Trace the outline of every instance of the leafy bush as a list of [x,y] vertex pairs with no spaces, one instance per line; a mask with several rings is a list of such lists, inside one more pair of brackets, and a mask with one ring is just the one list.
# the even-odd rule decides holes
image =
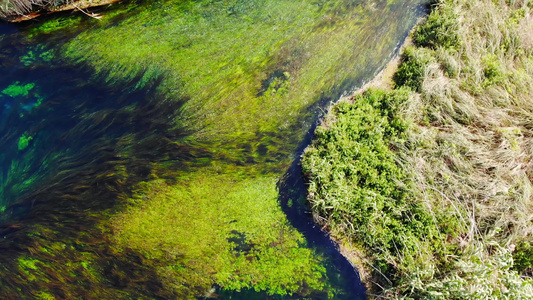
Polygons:
[[496,55],[487,55],[482,58],[483,66],[483,73],[485,78],[483,82],[483,87],[488,87],[501,82],[505,79],[506,75],[503,70],[502,63]]
[[388,145],[394,140],[400,141],[407,127],[406,122],[399,118],[396,113],[399,105],[409,97],[409,89],[401,89],[391,92],[376,90],[370,90],[361,95],[356,96],[353,103],[342,102],[333,107],[334,120],[318,128],[314,142],[305,152],[302,165],[309,182],[309,200],[314,210],[327,219],[326,223],[332,228],[363,243],[365,247],[375,254],[374,266],[384,273],[394,275],[393,267],[397,267],[389,259],[399,251],[406,257],[416,257],[422,242],[433,240],[439,236],[431,217],[418,202],[413,199],[408,187],[400,182],[409,182],[406,173],[395,163],[395,156]]
[[514,263],[513,268],[521,273],[528,271],[530,272],[533,268],[533,248],[529,242],[523,242],[525,241],[519,243],[516,247],[515,251],[513,254]]
[[402,62],[397,72],[394,76],[394,81],[397,86],[409,87],[415,91],[420,91],[422,82],[425,76],[428,64],[434,60],[431,50],[422,48],[408,47],[403,53],[401,58]]
[[426,47],[434,49],[438,47],[451,48],[457,48],[462,44],[458,32],[457,16],[449,6],[440,6],[439,9],[433,10],[426,21],[424,23],[417,27],[413,37],[416,45],[422,47]]

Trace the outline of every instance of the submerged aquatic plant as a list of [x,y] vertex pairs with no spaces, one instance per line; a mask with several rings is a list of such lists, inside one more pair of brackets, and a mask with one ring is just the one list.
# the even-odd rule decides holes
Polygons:
[[18,144],[18,150],[23,150],[27,148],[29,144],[29,143],[33,138],[31,135],[30,137],[26,131],[19,139]]
[[20,83],[21,82],[17,81],[7,87],[3,90],[2,89],[2,94],[6,95],[13,98],[23,96],[28,96],[29,92],[35,87],[35,83],[20,84]]

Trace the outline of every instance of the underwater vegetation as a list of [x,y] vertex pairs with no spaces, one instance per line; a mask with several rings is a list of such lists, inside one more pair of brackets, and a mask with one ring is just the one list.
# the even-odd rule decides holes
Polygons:
[[226,0],[222,1],[176,1],[130,2],[100,10],[100,21],[64,14],[20,27],[20,32],[2,36],[1,67],[5,69],[0,100],[8,104],[2,112],[0,140],[5,149],[0,157],[1,177],[0,273],[2,293],[9,298],[180,299],[199,298],[264,299],[364,299],[364,291],[357,290],[353,268],[344,273],[329,249],[310,239],[309,229],[299,227],[287,217],[287,209],[298,206],[303,194],[285,193],[285,180],[303,140],[324,104],[350,91],[379,71],[420,15],[419,2],[401,1],[250,1]]

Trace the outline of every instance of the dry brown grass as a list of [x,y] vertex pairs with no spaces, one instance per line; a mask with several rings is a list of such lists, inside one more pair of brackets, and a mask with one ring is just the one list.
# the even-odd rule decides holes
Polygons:
[[121,0],[0,0],[0,19],[15,22],[25,21],[37,17],[42,13],[46,13],[63,11],[74,10],[80,11],[90,17],[96,18],[100,18],[99,15],[86,11],[86,8],[105,5],[120,1]]
[[[467,261],[473,253],[487,263],[496,259],[496,254],[512,252],[519,241],[531,240],[533,232],[532,176],[533,172],[533,71],[532,67],[533,25],[531,10],[525,2],[506,3],[502,1],[477,0],[471,1],[454,0],[442,5],[451,5],[457,15],[459,36],[463,38],[461,46],[455,49],[435,48],[434,54],[438,63],[428,64],[419,95],[411,100],[403,111],[405,117],[415,120],[415,124],[410,130],[410,145],[416,146],[399,152],[403,166],[411,171],[423,199],[430,211],[450,211],[461,222],[464,233],[450,242],[457,244],[461,250],[459,262]],[[451,274],[468,274],[466,270],[458,271],[459,267],[438,276],[449,278]],[[417,281],[425,276],[428,284],[435,284],[435,274],[428,276],[420,272]],[[496,283],[499,279],[494,277],[490,284],[495,291],[505,289]],[[457,71],[456,76],[447,76],[445,70],[451,67]],[[480,296],[474,291],[466,292],[467,298]]]

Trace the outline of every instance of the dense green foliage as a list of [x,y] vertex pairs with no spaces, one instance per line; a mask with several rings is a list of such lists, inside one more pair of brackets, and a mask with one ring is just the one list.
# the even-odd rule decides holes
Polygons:
[[442,246],[434,243],[441,238],[432,218],[414,198],[406,172],[396,163],[394,154],[390,148],[391,143],[402,143],[408,123],[397,116],[399,106],[408,99],[410,92],[406,88],[390,92],[370,90],[353,98],[353,102],[343,101],[334,106],[330,113],[334,116],[316,130],[314,143],[306,150],[302,164],[304,172],[310,182],[308,190],[310,203],[313,209],[325,218],[324,223],[335,231],[364,245],[379,271],[393,278],[397,275],[392,267],[399,267],[399,261],[391,258],[397,255],[405,257],[415,257],[423,245],[433,252],[439,252],[436,247]]
[[461,40],[457,31],[457,16],[451,7],[447,6],[439,6],[433,10],[425,21],[421,25],[416,28],[414,35],[414,41],[418,47],[426,47],[434,49],[438,47],[449,48],[457,48],[460,44]]
[[408,87],[416,91],[420,91],[422,82],[426,75],[428,64],[435,60],[434,59],[428,50],[423,48],[408,47],[402,54],[402,63],[394,76],[394,80],[397,85],[400,86]]
[[525,241],[518,243],[513,256],[514,262],[513,268],[522,273],[526,272],[531,275],[533,268],[533,248],[530,243],[531,242]]

